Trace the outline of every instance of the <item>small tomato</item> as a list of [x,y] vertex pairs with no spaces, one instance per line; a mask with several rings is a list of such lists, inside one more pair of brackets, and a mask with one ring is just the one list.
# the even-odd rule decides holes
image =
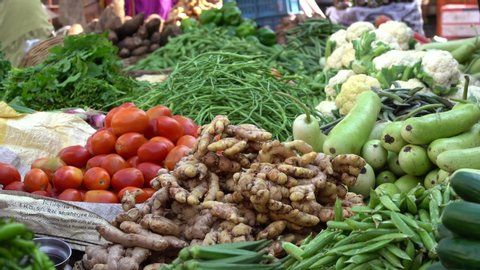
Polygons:
[[131,107],[132,108],[127,108],[120,110],[115,114],[113,115],[111,123],[112,128],[114,133],[118,136],[126,133],[131,132],[143,133],[148,125],[148,117],[146,113],[142,110],[137,108]]
[[115,151],[115,145],[117,138],[113,133],[106,129],[97,132],[92,135],[90,145],[91,154],[94,155],[107,154],[114,153]]
[[165,143],[161,142],[147,142],[140,147],[137,152],[138,157],[141,162],[151,162],[159,164],[164,160],[168,153],[168,148]]
[[50,158],[48,157],[43,157],[45,158],[40,158],[36,160],[32,163],[31,168],[37,168],[42,170],[48,175],[50,180],[54,179],[53,178],[53,174],[56,172],[55,171],[62,167],[66,165],[64,161],[57,157]]
[[108,154],[103,160],[100,167],[104,169],[112,176],[118,171],[122,169],[124,169],[130,167],[129,165],[120,155],[116,154]]
[[146,111],[147,115],[149,118],[150,119],[155,119],[159,117],[160,116],[172,116],[172,112],[171,111],[168,107],[162,105],[158,105],[156,106],[151,108]]
[[198,130],[199,126],[191,119],[187,117],[179,115],[176,115],[171,117],[181,124],[184,130],[184,134],[189,135],[196,137],[198,136]]
[[157,120],[155,119],[151,119],[150,121],[149,119],[148,125],[144,132],[144,136],[148,139],[149,139],[158,135],[157,132]]
[[52,197],[52,195],[48,192],[44,190],[36,190],[38,191],[34,191],[30,193],[34,194],[47,197]]
[[168,154],[165,160],[164,164],[167,169],[172,170],[174,169],[176,164],[182,158],[183,158],[190,149],[190,148],[184,145],[179,145],[175,147]]
[[131,157],[136,155],[139,147],[148,141],[142,134],[133,132],[129,132],[121,135],[118,138],[115,145],[115,149],[117,153],[118,154],[124,158],[127,159]]
[[177,142],[177,146],[180,145],[184,145],[190,148],[193,148],[197,140],[194,136],[190,135],[185,135],[181,137],[180,137],[178,141]]
[[161,136],[157,136],[150,139],[151,142],[161,142],[165,144],[167,148],[167,151],[170,152],[175,146],[175,144],[167,138]]
[[53,180],[53,184],[56,189],[61,192],[69,188],[73,188],[75,189],[79,188],[82,184],[83,178],[83,173],[81,169],[71,166],[64,166],[59,169],[54,173]]
[[144,186],[146,187],[150,187],[150,181],[157,176],[158,172],[162,167],[154,163],[148,162],[142,162],[144,163],[140,163],[135,167],[138,169],[142,172],[145,182]]
[[148,196],[149,199],[157,190],[156,190],[152,188],[143,188],[144,192],[146,192]]
[[107,128],[111,127],[111,121],[113,116],[120,110],[124,108],[135,107],[136,107],[134,103],[129,102],[121,105],[110,110],[107,114],[104,121],[104,126]]
[[127,162],[130,166],[131,167],[137,167],[137,166],[140,162],[139,157],[136,155],[132,157],[127,160]]
[[79,168],[83,168],[91,157],[91,155],[88,150],[84,147],[79,145],[73,145],[75,146],[70,146],[62,149],[59,153],[58,155],[60,159],[64,161],[67,165],[73,166]]
[[69,189],[66,189],[57,196],[57,199],[65,201],[83,201],[81,192],[79,190],[71,188],[67,188]]
[[108,172],[104,169],[100,167],[93,167],[91,168],[85,172],[83,180],[83,184],[86,189],[91,190],[107,190],[110,186],[110,176]]
[[174,118],[166,116],[159,116],[157,119],[157,132],[159,136],[162,136],[167,138],[174,143],[182,136],[185,134],[183,126],[176,120]]
[[89,190],[91,191],[87,191],[84,195],[84,202],[105,203],[119,203],[119,201],[115,193],[105,190]]
[[15,181],[8,184],[9,185],[4,186],[3,190],[21,191],[27,192],[24,186],[23,182],[19,181]]
[[86,166],[86,170],[87,170],[94,167],[100,167],[103,160],[107,155],[105,154],[100,154],[102,155],[97,155],[93,157],[88,160]]
[[40,169],[36,168],[29,170],[25,175],[24,180],[24,186],[27,192],[42,191],[47,190],[50,181],[48,176],[45,172]]
[[135,168],[128,168],[117,171],[113,176],[111,182],[111,186],[112,186],[114,190],[119,191],[124,188],[129,186],[134,187],[142,188],[144,184],[144,179],[143,175],[141,171]]
[[13,165],[5,163],[0,163],[0,184],[4,186],[6,186],[12,182],[21,181],[21,176],[17,169]]

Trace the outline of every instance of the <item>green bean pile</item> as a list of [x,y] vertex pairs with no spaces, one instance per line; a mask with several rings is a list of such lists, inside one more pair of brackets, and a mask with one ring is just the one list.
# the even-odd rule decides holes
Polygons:
[[371,192],[370,203],[366,206],[356,206],[351,208],[355,215],[343,221],[341,204],[337,203],[335,209],[335,220],[327,222],[327,228],[299,247],[284,242],[283,246],[289,255],[284,264],[285,269],[290,270],[321,269],[401,269],[424,269],[438,259],[436,249],[437,226],[440,222],[440,217],[443,207],[455,198],[449,184],[442,184],[426,190],[422,185],[407,191],[392,196],[379,190]]
[[300,99],[310,108],[314,107],[322,97],[321,93],[316,93],[300,83],[293,83],[289,77],[276,78],[269,67],[262,62],[262,58],[223,52],[207,52],[187,61],[179,64],[165,82],[156,86],[153,90],[137,98],[134,103],[142,109],[146,109],[159,104],[169,106],[175,114],[180,114],[191,118],[200,124],[208,123],[217,115],[227,115],[231,122],[235,124],[247,123],[254,124],[273,133],[275,138],[286,141],[291,135],[291,127],[295,117],[304,112],[301,108],[287,97],[275,94],[281,92],[287,93]]

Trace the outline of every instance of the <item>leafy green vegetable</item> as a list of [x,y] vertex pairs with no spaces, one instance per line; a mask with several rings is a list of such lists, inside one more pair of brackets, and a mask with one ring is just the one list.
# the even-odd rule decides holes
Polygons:
[[18,97],[20,103],[35,110],[51,110],[69,107],[89,107],[97,109],[108,109],[119,104],[118,100],[123,97],[129,96],[142,88],[142,84],[133,79],[126,76],[122,71],[122,64],[117,56],[117,48],[112,45],[104,35],[89,34],[89,35],[70,36],[65,37],[64,45],[52,48],[48,57],[44,62],[38,65],[22,69],[12,69],[4,82],[3,93],[0,91],[0,96],[8,102]]
[[6,59],[5,55],[1,50],[0,53],[0,88],[3,80],[4,80],[11,68],[11,63]]

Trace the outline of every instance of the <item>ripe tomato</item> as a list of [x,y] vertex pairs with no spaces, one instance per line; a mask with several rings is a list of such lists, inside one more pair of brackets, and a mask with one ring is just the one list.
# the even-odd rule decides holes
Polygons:
[[144,179],[143,175],[141,171],[135,168],[128,168],[120,170],[113,175],[112,179],[111,184],[114,190],[119,191],[124,188],[128,186],[142,188],[144,184]]
[[107,114],[104,121],[104,125],[106,128],[111,127],[111,122],[113,115],[114,115],[120,110],[124,108],[135,107],[136,107],[134,103],[129,102],[121,105],[110,110]]
[[24,186],[23,182],[19,181],[15,181],[8,184],[9,185],[4,186],[3,190],[21,191],[27,192]]
[[158,172],[162,167],[154,163],[148,162],[144,162],[139,164],[135,167],[138,169],[142,172],[145,182],[144,186],[146,187],[150,187],[150,181],[157,176]]
[[184,135],[184,128],[179,122],[172,118],[167,116],[159,116],[157,119],[157,132],[159,136],[162,136],[167,138],[173,142],[174,143],[182,136]]
[[164,160],[168,153],[168,148],[166,144],[162,142],[147,142],[140,147],[137,152],[140,161],[143,162],[151,162],[159,164]]
[[136,155],[139,147],[148,141],[142,134],[133,132],[129,132],[124,134],[119,137],[118,138],[115,145],[115,149],[118,154],[124,158],[127,159]]
[[76,189],[71,188],[67,188],[69,189],[66,189],[61,193],[57,196],[57,199],[67,201],[83,201],[82,199],[82,195],[80,191]]
[[144,136],[148,139],[149,139],[158,135],[157,132],[157,120],[155,119],[151,119],[150,121],[149,119],[148,125],[144,132]]
[[6,186],[11,183],[17,181],[21,181],[21,176],[17,169],[12,165],[5,163],[0,163],[0,184],[4,186]]
[[179,145],[175,147],[168,154],[165,160],[164,164],[167,169],[172,170],[173,170],[176,164],[182,158],[183,158],[190,149],[190,148],[184,145]]
[[105,154],[100,154],[102,155],[97,155],[93,157],[88,160],[86,166],[86,170],[87,170],[94,167],[100,167],[103,160],[107,155]]
[[106,129],[104,130],[99,131],[92,135],[91,140],[91,148],[90,150],[92,155],[109,154],[115,152],[115,145],[117,138],[113,133]]
[[115,193],[105,190],[90,190],[85,193],[84,198],[84,202],[105,203],[119,203],[119,201]]
[[47,190],[49,183],[49,178],[47,174],[43,171],[41,169],[35,168],[29,171],[25,174],[24,181],[24,186],[26,190],[26,191],[31,192],[45,190]]
[[122,169],[128,168],[130,167],[128,163],[120,156],[117,154],[108,154],[103,160],[100,167],[104,169],[112,176],[118,171]]
[[131,167],[137,167],[137,166],[140,162],[139,158],[138,156],[134,156],[130,158],[127,161],[127,162],[130,166]]
[[142,189],[141,188],[128,186],[120,190],[117,195],[119,201],[121,201],[123,197],[127,191],[132,192],[140,191],[139,195],[136,196],[135,201],[137,203],[142,203],[144,202],[150,197],[149,194]]
[[54,179],[53,178],[53,174],[56,172],[55,171],[62,167],[66,165],[64,161],[57,157],[52,158],[46,157],[42,158],[40,158],[36,160],[32,163],[31,168],[38,168],[42,170],[48,175],[50,180]]
[[170,151],[165,159],[165,164],[164,164],[167,169],[172,170],[175,168],[175,164],[177,164],[183,157],[187,155],[187,152],[191,149],[184,145],[178,145]]
[[91,157],[91,155],[88,150],[84,147],[79,145],[73,145],[75,146],[70,146],[62,149],[59,153],[58,156],[68,165],[70,165],[79,168],[83,168]]
[[148,196],[149,199],[157,190],[156,190],[152,188],[143,188],[144,192],[146,192]]
[[83,182],[84,187],[89,190],[107,190],[110,186],[110,176],[108,172],[104,169],[100,167],[93,167],[86,171],[84,175]]
[[30,193],[34,194],[47,197],[52,197],[52,195],[48,192],[44,190],[36,190],[38,191],[34,191]]
[[179,115],[172,116],[173,120],[174,119],[182,125],[184,130],[184,134],[189,135],[196,137],[198,136],[198,130],[199,126],[191,119],[187,117]]
[[177,142],[177,146],[180,145],[184,145],[190,148],[193,148],[197,140],[194,136],[190,135],[185,135],[181,137],[180,137],[178,141]]
[[171,111],[168,107],[162,105],[158,105],[156,106],[151,108],[146,111],[148,112],[146,112],[150,120],[151,119],[155,119],[159,117],[160,116],[172,116],[172,112]]
[[53,184],[56,189],[61,192],[69,188],[73,188],[75,189],[79,188],[82,184],[83,178],[83,173],[81,169],[71,166],[64,166],[59,169],[54,173],[53,180]]
[[175,147],[174,143],[167,138],[161,136],[158,136],[151,138],[150,141],[155,142],[160,142],[165,143],[168,152],[170,151]]
[[143,133],[148,125],[148,117],[146,113],[142,110],[137,108],[127,108],[120,110],[115,114],[113,115],[112,119],[111,124],[114,134],[121,135],[130,132],[134,132]]

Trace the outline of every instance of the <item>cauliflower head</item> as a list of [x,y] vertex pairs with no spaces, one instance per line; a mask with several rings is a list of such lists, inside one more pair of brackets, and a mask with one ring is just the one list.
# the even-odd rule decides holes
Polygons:
[[396,87],[411,89],[417,88],[421,87],[423,89],[418,92],[425,93],[429,93],[428,90],[428,89],[424,83],[419,80],[415,78],[404,81],[395,81],[393,85],[389,88],[398,88]]
[[355,74],[356,73],[351,70],[339,70],[337,74],[329,79],[328,83],[325,88],[324,90],[326,95],[326,99],[330,101],[335,99],[337,95],[336,86],[339,85],[343,84],[347,79]]
[[373,62],[377,70],[380,70],[384,68],[390,68],[393,66],[413,66],[418,62],[422,61],[423,57],[427,52],[421,51],[417,51],[411,50],[407,51],[397,50],[391,50],[373,59]]
[[373,89],[379,89],[381,86],[379,81],[375,78],[368,76],[364,74],[357,74],[359,75],[354,75],[348,78],[346,82],[341,86],[341,91],[338,95],[335,100],[336,105],[339,110],[340,114],[345,115],[352,109],[356,102],[357,96],[363,92],[372,90]]
[[375,26],[371,23],[369,22],[365,22],[359,21],[361,22],[356,22],[352,24],[347,28],[346,33],[346,37],[347,41],[351,41],[360,37],[363,33],[368,32],[375,30]]
[[336,48],[340,47],[341,46],[346,43],[347,43],[346,34],[347,36],[347,31],[343,29],[341,29],[332,34],[329,39],[330,41],[335,42]]
[[399,50],[400,46],[396,38],[389,33],[378,29],[372,31],[374,34],[375,32],[376,40],[372,43],[372,47],[375,48],[381,43],[385,43],[384,44],[389,46],[391,49],[395,50]]
[[355,51],[351,42],[347,43],[346,43],[341,46],[336,48],[328,58],[327,58],[325,66],[326,69],[340,69],[344,67],[348,68],[350,65],[355,59]]
[[448,94],[453,91],[457,90],[451,87],[459,82],[460,75],[459,64],[448,51],[438,50],[430,50],[425,53],[422,59],[421,65],[422,69],[421,78],[431,89],[435,93],[440,95],[444,94]]
[[328,101],[326,100],[321,102],[314,108],[319,112],[324,116],[329,117],[334,117],[333,111],[337,109],[335,102],[336,101]]
[[402,50],[408,50],[409,48],[409,43],[410,41],[413,37],[413,30],[409,27],[403,22],[393,21],[387,21],[379,26],[379,30],[386,32],[395,37]]

